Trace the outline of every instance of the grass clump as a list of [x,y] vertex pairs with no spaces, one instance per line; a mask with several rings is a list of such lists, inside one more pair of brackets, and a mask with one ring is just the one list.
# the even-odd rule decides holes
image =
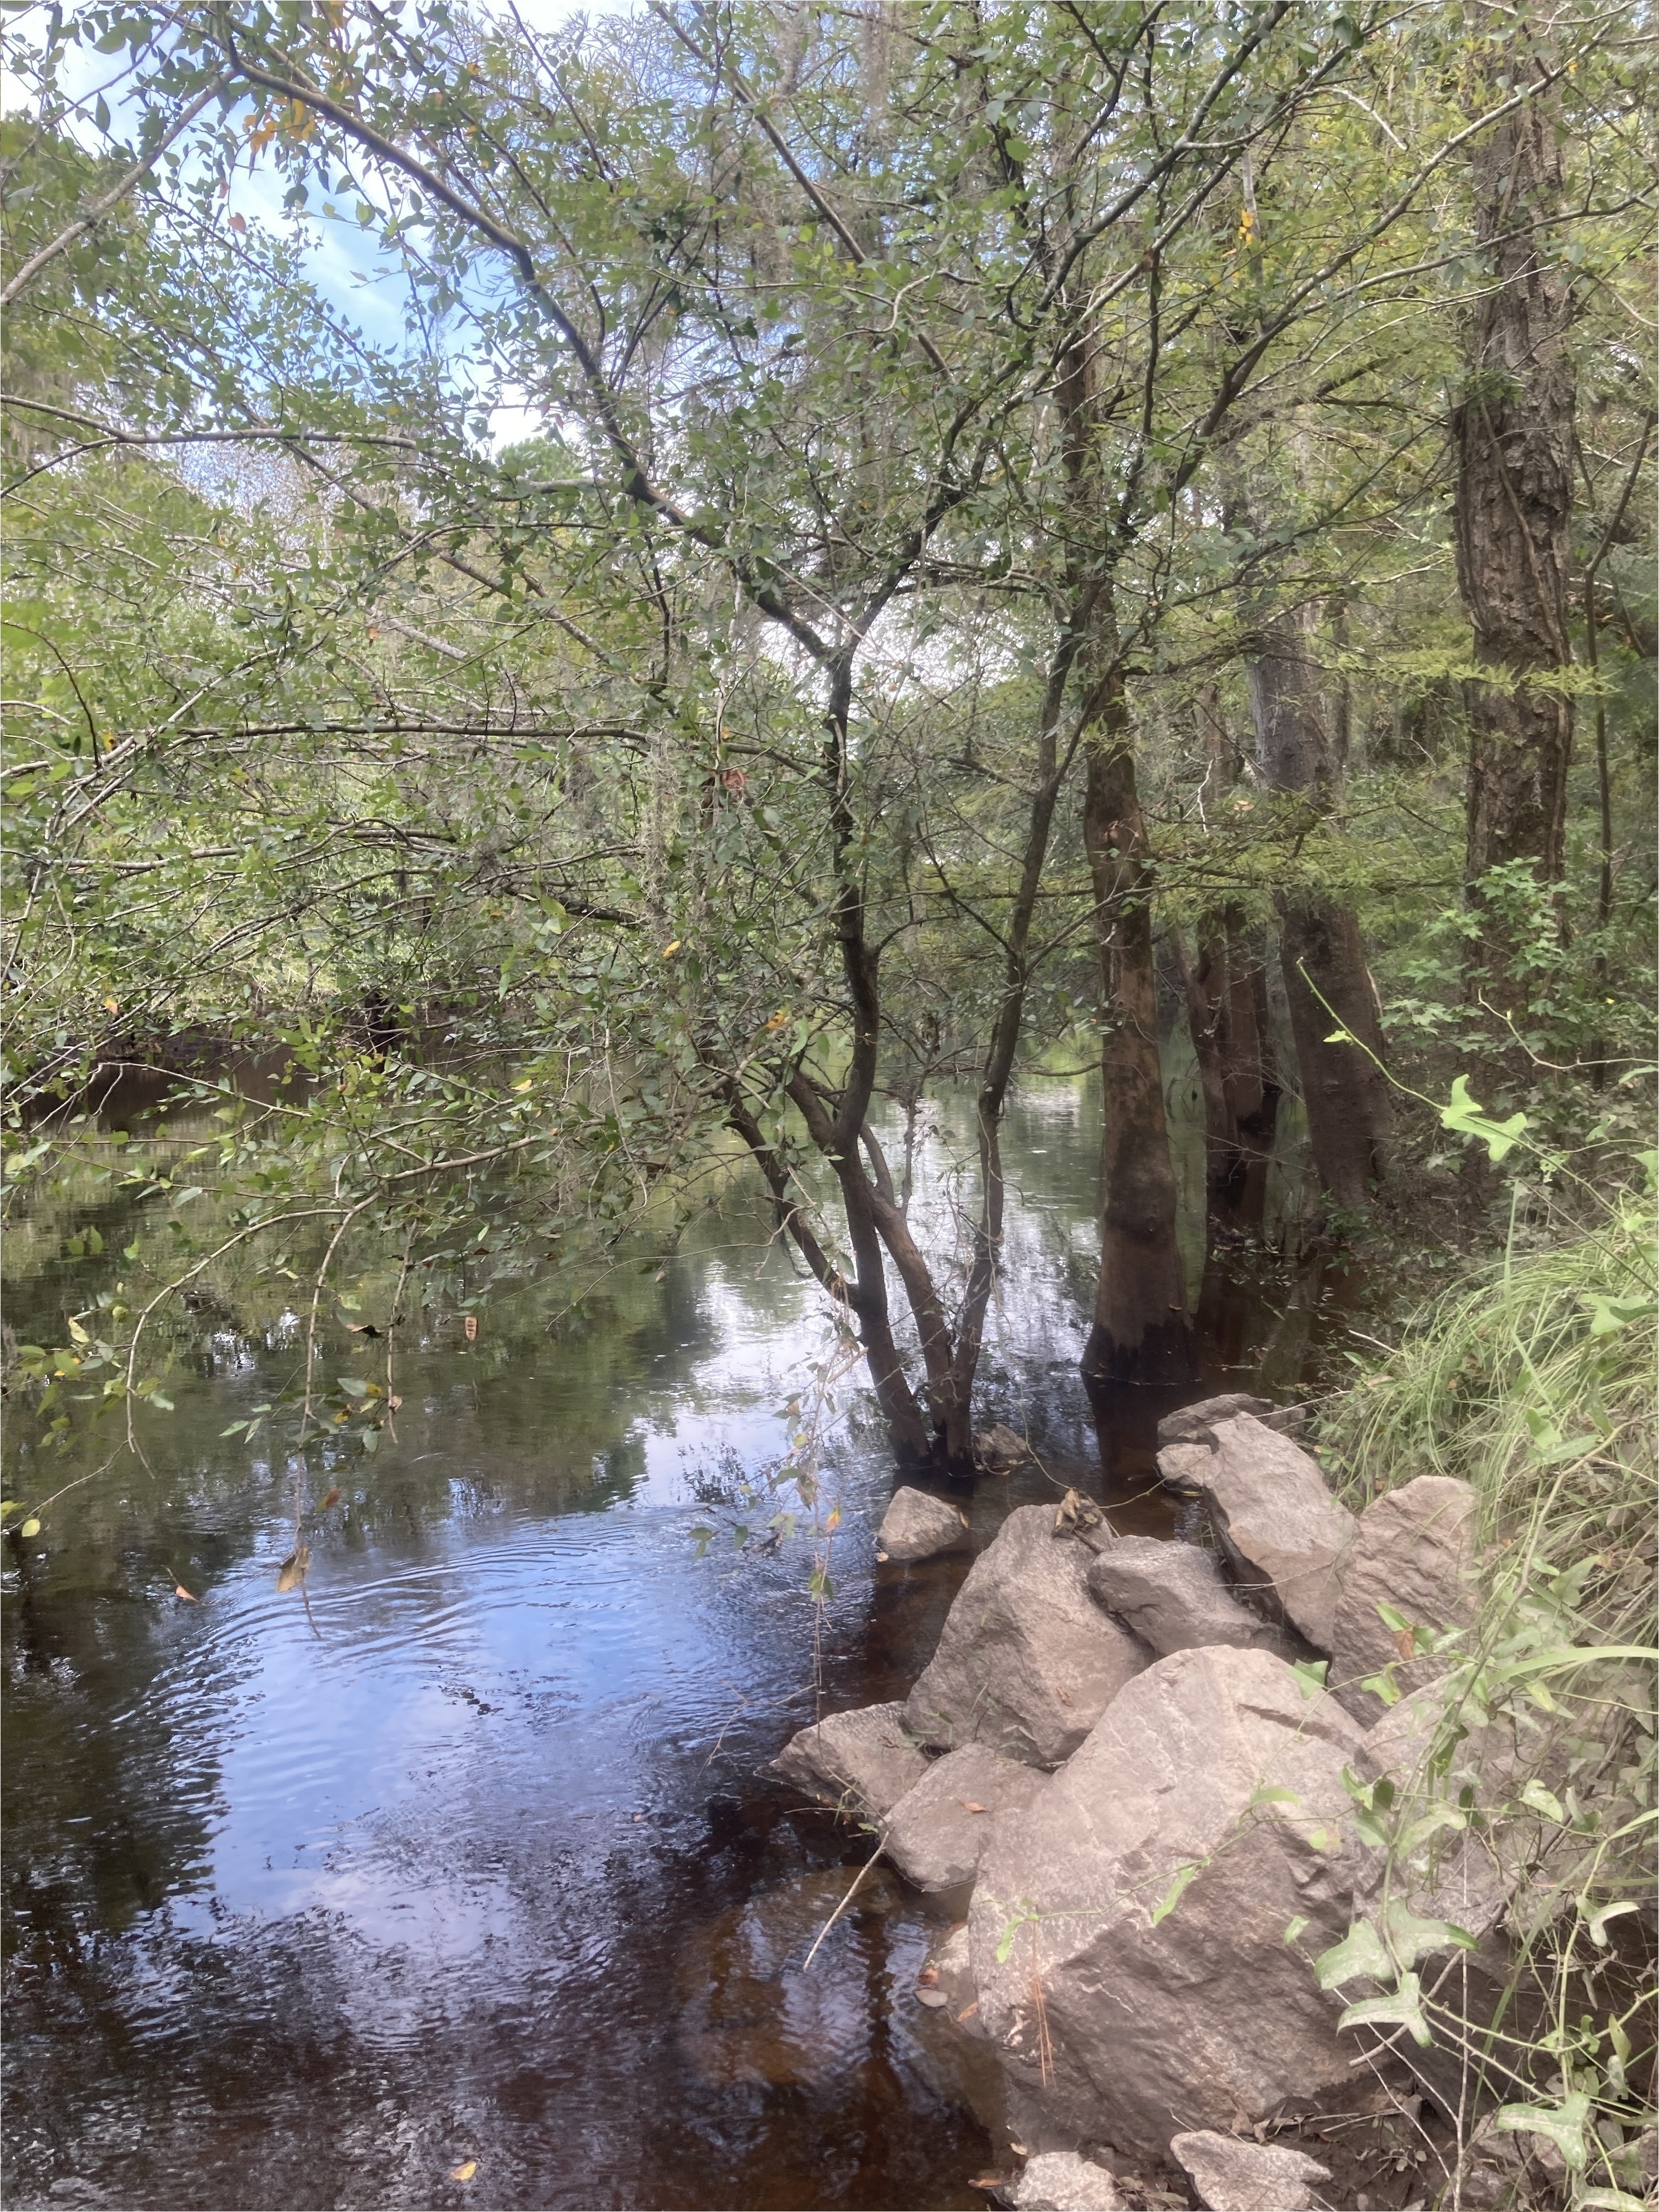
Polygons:
[[[1426,1636],[1443,1669],[1431,1691],[1419,1694],[1420,1761],[1395,1792],[1356,1791],[1358,1817],[1386,1853],[1384,1936],[1395,1912],[1442,1960],[1426,1978],[1404,1953],[1389,1968],[1396,1986],[1352,2014],[1406,2025],[1425,2051],[1420,2078],[1455,2122],[1458,2152],[1441,2206],[1563,2204],[1590,2212],[1641,2212],[1653,2182],[1655,1723],[1651,1661],[1655,1516],[1656,1212],[1652,1191],[1618,1194],[1594,1223],[1523,1251],[1512,1234],[1505,1255],[1412,1316],[1399,1347],[1324,1410],[1320,1445],[1352,1506],[1430,1473],[1463,1479],[1479,1493],[1482,1533],[1480,1617],[1472,1626]],[[1501,1906],[1474,1937],[1458,1926],[1452,1872]]]

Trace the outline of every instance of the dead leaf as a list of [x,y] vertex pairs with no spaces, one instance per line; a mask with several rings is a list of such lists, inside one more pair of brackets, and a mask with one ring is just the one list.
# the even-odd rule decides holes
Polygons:
[[389,1395],[387,1400],[387,1405],[390,1411],[394,1413],[401,1408],[403,1402],[401,1396],[395,1395]]
[[1411,1661],[1415,1656],[1415,1629],[1407,1627],[1393,1632],[1393,1640],[1402,1661]]
[[240,212],[230,216],[230,228],[239,235],[245,234],[247,228],[246,220]]
[[995,2173],[986,2173],[971,2179],[967,2185],[973,2189],[988,2192],[1001,2191],[1008,2182],[1008,2177]]
[[474,2177],[477,2170],[477,2160],[468,2160],[451,2170],[449,2178],[459,2182],[468,2182]]
[[194,1595],[189,1591],[181,1584],[175,1584],[174,1592],[175,1598],[191,1602],[198,1601]]
[[978,2000],[976,1999],[956,2016],[957,2022],[962,2024],[978,2013]]
[[318,1510],[321,1512],[326,1512],[340,1503],[343,1493],[341,1488],[337,1486],[331,1488],[321,1501]]
[[308,1547],[301,1542],[283,1564],[277,1578],[276,1589],[279,1595],[289,1594],[301,1584],[308,1570],[309,1561]]
[[1074,1705],[1074,1700],[1071,1695],[1063,1686],[1056,1686],[1055,1695],[1063,1704],[1069,1707]]
[[464,1318],[463,1328],[465,1338],[470,1343],[477,1340],[478,1332],[478,1320],[477,1316],[470,1314]]
[[931,1988],[937,1986],[939,1979],[938,1968],[930,1965],[924,1967],[917,1977],[917,1986]]
[[957,1801],[969,1814],[986,1814],[989,1809],[982,1804],[974,1801],[961,1799]]

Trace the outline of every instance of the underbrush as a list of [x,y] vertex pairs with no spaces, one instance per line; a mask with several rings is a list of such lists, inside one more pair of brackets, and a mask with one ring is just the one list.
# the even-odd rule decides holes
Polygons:
[[[1656,1210],[1651,1192],[1620,1194],[1596,1222],[1474,1274],[1413,1316],[1395,1351],[1324,1410],[1320,1447],[1352,1507],[1421,1474],[1454,1475],[1478,1492],[1482,1536],[1480,1613],[1471,1626],[1418,1632],[1417,1650],[1437,1656],[1439,1680],[1408,1700],[1413,1759],[1399,1784],[1352,1785],[1360,1832],[1388,1852],[1383,1905],[1333,1978],[1366,1977],[1352,2014],[1419,2045],[1419,2078],[1456,2124],[1460,2158],[1443,2205],[1557,2204],[1639,2212],[1654,2185],[1654,1721],[1650,1652],[1655,1516]],[[1483,1891],[1496,1902],[1472,1934],[1458,1905]]]

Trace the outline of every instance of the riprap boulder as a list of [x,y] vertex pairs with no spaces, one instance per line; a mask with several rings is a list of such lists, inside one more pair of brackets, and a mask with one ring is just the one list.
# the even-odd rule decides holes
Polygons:
[[991,1546],[976,1559],[951,1609],[934,1657],[916,1684],[905,1707],[906,1726],[917,1738],[950,1749],[976,1741],[1031,1765],[1054,1765],[1074,1752],[1118,1692],[1146,1665],[1150,1654],[1129,1632],[1109,1618],[1090,1595],[1086,1577],[1093,1553],[1070,1535],[1056,1534],[1054,1508],[1036,1504],[1011,1513]]

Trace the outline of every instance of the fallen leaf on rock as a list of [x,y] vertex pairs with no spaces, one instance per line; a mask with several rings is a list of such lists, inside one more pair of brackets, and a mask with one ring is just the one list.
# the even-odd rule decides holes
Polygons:
[[468,2160],[450,2171],[450,2179],[459,2182],[471,2181],[477,2171],[477,2161]]
[[971,1814],[986,1814],[989,1808],[976,1802],[960,1798],[957,1802],[966,1810]]

